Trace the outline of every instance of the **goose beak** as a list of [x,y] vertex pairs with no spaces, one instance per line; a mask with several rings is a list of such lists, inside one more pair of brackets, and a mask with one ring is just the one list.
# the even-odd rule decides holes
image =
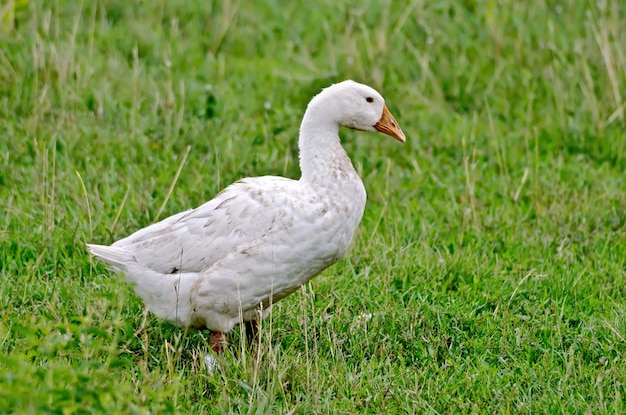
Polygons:
[[404,134],[397,122],[384,104],[382,116],[379,121],[373,126],[376,130],[390,136],[403,143],[405,143],[406,139]]

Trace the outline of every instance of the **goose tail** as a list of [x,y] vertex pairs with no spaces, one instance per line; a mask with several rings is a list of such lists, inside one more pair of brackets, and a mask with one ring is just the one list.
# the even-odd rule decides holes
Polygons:
[[136,258],[129,252],[125,249],[113,246],[108,246],[92,244],[87,244],[89,252],[94,256],[100,259],[114,268],[118,271],[126,271],[130,265],[137,263]]
[[117,271],[124,274],[128,282],[132,284],[135,291],[144,301],[148,309],[158,317],[182,327],[188,327],[192,325],[193,315],[191,306],[192,302],[193,286],[198,277],[197,273],[164,274],[150,269],[138,263],[134,255],[122,247],[87,244],[88,249],[91,254],[105,262]]

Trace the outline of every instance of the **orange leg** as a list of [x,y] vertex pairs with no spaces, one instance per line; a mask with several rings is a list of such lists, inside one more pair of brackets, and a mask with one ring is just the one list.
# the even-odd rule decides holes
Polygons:
[[209,340],[210,347],[214,352],[219,353],[226,349],[228,343],[227,343],[225,334],[222,332],[211,332]]

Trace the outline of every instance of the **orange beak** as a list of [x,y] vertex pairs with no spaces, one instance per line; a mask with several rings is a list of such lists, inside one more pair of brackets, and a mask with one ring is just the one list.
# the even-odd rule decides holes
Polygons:
[[374,127],[376,130],[390,136],[403,143],[405,143],[406,139],[404,134],[394,117],[391,114],[384,104],[382,116],[378,122]]

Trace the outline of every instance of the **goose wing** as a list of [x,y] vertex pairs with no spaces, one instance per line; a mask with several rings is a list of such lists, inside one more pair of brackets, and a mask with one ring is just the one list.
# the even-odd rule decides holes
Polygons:
[[142,229],[127,237],[116,242],[113,246],[123,248],[132,254],[139,264],[158,272],[166,274],[182,272],[199,272],[207,269],[242,245],[251,243],[262,237],[278,221],[282,227],[289,227],[293,222],[294,209],[298,206],[303,206],[303,193],[300,189],[298,181],[272,176],[243,179],[226,188],[213,199],[197,208],[177,214]]

